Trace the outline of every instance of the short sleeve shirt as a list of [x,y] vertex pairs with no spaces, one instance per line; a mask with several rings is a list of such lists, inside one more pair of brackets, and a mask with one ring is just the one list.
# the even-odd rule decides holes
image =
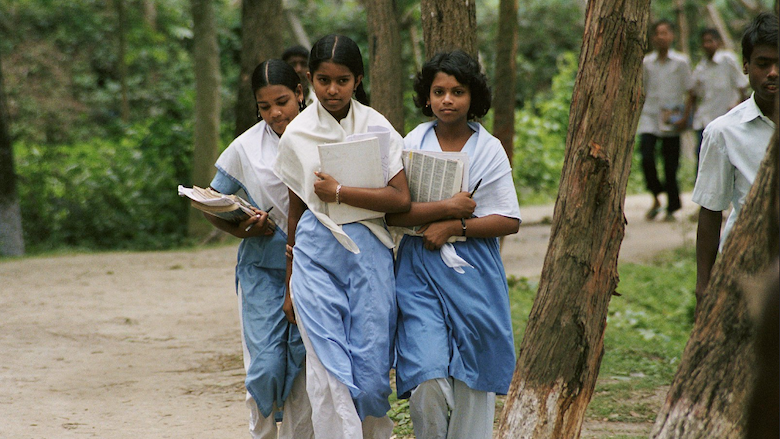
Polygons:
[[731,52],[720,50],[714,54],[712,59],[702,59],[697,66],[693,73],[694,86],[693,91],[698,101],[693,121],[693,129],[701,130],[714,119],[728,112],[740,100],[740,91],[748,86],[748,80],[738,63],[736,56]]
[[659,125],[659,120],[662,109],[682,108],[685,104],[689,90],[693,88],[693,83],[689,59],[686,55],[669,49],[666,59],[659,59],[656,51],[645,56],[643,63],[643,83],[645,94],[645,101],[640,118],[637,132],[640,134],[647,133],[659,136],[675,136],[679,133],[662,132]]
[[775,124],[768,118],[762,114],[755,101],[754,95],[740,104],[724,115],[716,119],[705,128],[699,162],[698,174],[692,197],[693,201],[706,209],[714,211],[723,211],[733,204],[733,209],[727,220],[721,239],[720,246],[724,243],[744,203],[748,192],[757,174],[760,165],[775,129]]

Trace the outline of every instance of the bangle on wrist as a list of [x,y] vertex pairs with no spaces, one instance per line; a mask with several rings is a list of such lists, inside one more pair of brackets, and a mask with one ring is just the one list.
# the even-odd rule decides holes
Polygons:
[[467,229],[464,217],[459,220],[461,221],[462,229],[462,234],[461,236],[465,237],[466,235],[466,231]]
[[340,185],[339,183],[336,188],[335,195],[337,204],[341,204],[340,197],[340,191],[342,187],[341,183]]

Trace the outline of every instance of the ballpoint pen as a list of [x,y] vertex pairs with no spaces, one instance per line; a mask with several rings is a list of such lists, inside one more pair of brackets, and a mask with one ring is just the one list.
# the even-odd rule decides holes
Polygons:
[[[253,222],[255,223],[251,223],[250,225],[246,227],[245,231],[247,232],[258,222]],[[268,215],[273,210],[274,206],[271,206],[266,212]]]
[[470,192],[469,198],[472,198],[476,191],[479,187],[482,181],[482,179],[480,179],[476,184],[474,188],[471,193]]

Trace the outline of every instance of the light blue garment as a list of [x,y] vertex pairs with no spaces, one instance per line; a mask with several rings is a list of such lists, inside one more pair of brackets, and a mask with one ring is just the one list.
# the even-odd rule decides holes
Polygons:
[[367,416],[384,417],[389,409],[388,397],[391,393],[389,374],[394,353],[393,340],[395,334],[397,313],[392,253],[367,227],[360,223],[345,224],[342,229],[361,249],[356,255],[338,242],[331,231],[319,222],[311,211],[306,210],[297,224],[291,283],[298,319],[304,326],[316,355],[327,370],[348,387],[361,420]]
[[514,342],[509,307],[508,289],[497,238],[473,238],[453,243],[458,254],[475,268],[464,267],[465,273],[459,274],[445,264],[437,251],[425,250],[422,238],[406,235],[401,241],[396,260],[396,284],[399,315],[396,347],[398,356],[396,382],[398,394],[404,397],[419,384],[430,379],[454,377],[475,390],[507,394],[515,364]]
[[[243,239],[239,246],[236,269],[236,286],[240,285],[243,293],[242,316],[244,338],[250,358],[245,384],[263,416],[267,417],[272,413],[274,404],[281,408],[290,392],[293,381],[302,368],[305,351],[297,326],[288,322],[282,309],[286,291],[286,266],[285,249],[287,237],[278,227],[272,236],[266,237],[254,237]],[[233,194],[240,188],[236,182],[219,171],[210,186],[224,194]]]

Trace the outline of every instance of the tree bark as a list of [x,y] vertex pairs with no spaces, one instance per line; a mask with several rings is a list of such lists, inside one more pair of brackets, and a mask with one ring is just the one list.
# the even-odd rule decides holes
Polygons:
[[130,108],[128,95],[126,49],[127,45],[126,40],[126,18],[124,0],[115,0],[117,9],[118,29],[118,57],[121,94],[121,117],[123,122],[128,123],[130,120]]
[[496,55],[494,97],[493,101],[494,117],[493,135],[499,139],[504,147],[510,163],[512,165],[515,112],[515,90],[517,41],[518,17],[518,0],[501,0],[500,5],[498,34],[496,44]]
[[251,89],[251,76],[254,69],[264,60],[280,56],[283,49],[282,33],[280,32],[279,21],[283,16],[282,2],[275,0],[242,0],[242,23],[241,27],[242,37],[241,60],[241,68],[238,89],[238,95],[235,108],[236,118],[235,136],[239,135],[257,123],[257,110],[255,97]]
[[[220,85],[219,54],[217,40],[217,27],[212,2],[208,0],[191,0],[194,29],[193,61],[194,65],[196,94],[195,103],[194,145],[192,167],[192,181],[194,185],[205,187],[209,185],[214,175],[214,164],[218,156],[219,144],[219,128],[221,103],[220,96]],[[210,224],[204,219],[197,209],[190,209],[189,234],[193,236],[203,236],[211,230]]]
[[536,298],[533,304],[513,379],[499,424],[498,438],[579,438],[586,407],[592,396],[601,362],[608,305],[618,283],[617,263],[619,250],[625,231],[624,203],[636,128],[643,102],[641,68],[649,10],[649,0],[591,0],[587,7],[583,42],[572,100],[565,156],[559,193],[555,208],[550,240]]
[[474,0],[421,0],[421,18],[426,49],[426,59],[429,59],[438,52],[460,49],[471,55],[474,59],[478,59],[476,25],[476,5]]
[[678,38],[677,38],[680,49],[681,52],[690,56],[691,52],[689,43],[690,39],[690,32],[685,5],[685,0],[675,0],[675,11],[677,18]]
[[397,14],[393,0],[374,0],[365,3],[369,37],[371,100],[372,107],[384,115],[398,132],[404,133],[403,76],[400,32]]
[[16,187],[16,175],[14,170],[13,153],[9,129],[9,119],[7,110],[1,61],[0,64],[0,256],[21,256],[25,253],[20,207]]
[[[713,268],[711,281],[700,304],[693,330],[682,356],[682,360],[651,434],[651,438],[744,438],[747,417],[745,411],[756,372],[754,348],[754,327],[747,312],[745,297],[741,287],[742,282],[766,270],[778,255],[780,192],[778,188],[778,139],[776,131],[739,216]],[[778,331],[776,321],[773,331]],[[766,401],[767,405],[778,401]]]

